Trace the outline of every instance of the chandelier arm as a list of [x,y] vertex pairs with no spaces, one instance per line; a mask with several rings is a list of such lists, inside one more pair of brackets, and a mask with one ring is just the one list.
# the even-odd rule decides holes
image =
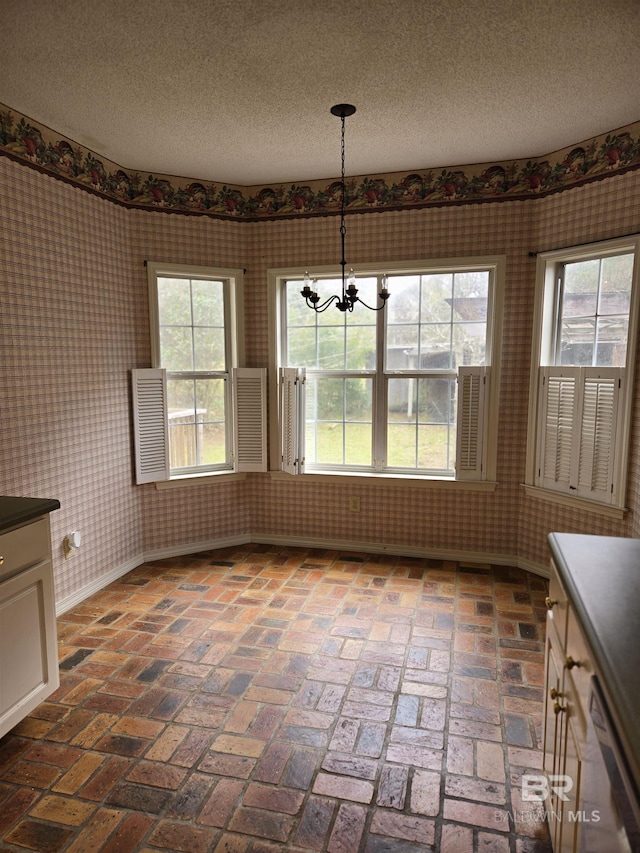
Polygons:
[[387,300],[383,300],[381,305],[377,307],[373,307],[369,305],[365,302],[359,297],[357,297],[356,300],[369,310],[378,311],[382,310],[385,306]]
[[306,301],[307,306],[313,309],[317,313],[321,313],[326,310],[334,301],[339,301],[339,297],[334,294],[326,299],[325,301],[319,305],[314,304],[310,303],[308,299]]

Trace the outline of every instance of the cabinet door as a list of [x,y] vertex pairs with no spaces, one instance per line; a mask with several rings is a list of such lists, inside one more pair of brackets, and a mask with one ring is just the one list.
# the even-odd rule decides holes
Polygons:
[[58,673],[54,603],[52,583],[52,569],[50,561],[45,561],[16,575],[0,584],[0,737],[15,726],[19,721],[57,688],[59,681]]
[[560,847],[562,808],[562,803],[554,786],[554,778],[564,772],[564,743],[565,707],[562,694],[563,680],[563,672],[561,650],[558,646],[555,630],[547,621],[546,658],[545,663],[546,677],[543,767],[551,783],[549,787],[550,795],[546,804],[550,833],[554,851],[558,851]]
[[567,799],[562,801],[562,831],[559,849],[562,853],[577,853],[578,849],[580,822],[584,815],[580,810],[582,805],[581,790],[581,774],[582,764],[579,746],[580,740],[574,719],[569,712],[564,729],[564,764],[563,773],[571,783],[571,787],[565,795]]

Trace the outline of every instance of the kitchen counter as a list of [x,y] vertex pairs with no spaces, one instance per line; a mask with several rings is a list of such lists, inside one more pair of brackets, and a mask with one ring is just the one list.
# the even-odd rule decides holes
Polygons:
[[551,533],[549,537],[549,544],[560,579],[593,654],[593,661],[615,722],[636,786],[640,789],[640,540],[586,535]]
[[0,496],[0,533],[14,526],[31,520],[60,508],[60,502],[55,499],[46,499],[25,497]]

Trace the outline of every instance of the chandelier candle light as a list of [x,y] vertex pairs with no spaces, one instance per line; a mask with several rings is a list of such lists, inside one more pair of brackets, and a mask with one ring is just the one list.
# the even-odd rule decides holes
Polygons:
[[355,274],[352,268],[348,278],[348,286],[346,285],[345,268],[346,264],[345,255],[345,238],[346,234],[345,215],[346,194],[345,177],[345,118],[353,115],[356,111],[355,106],[348,104],[339,104],[332,107],[330,111],[333,115],[341,118],[341,199],[340,222],[341,248],[341,297],[335,294],[331,296],[320,304],[320,297],[315,288],[317,280],[313,280],[314,289],[310,286],[311,280],[307,271],[305,272],[304,287],[300,294],[305,298],[307,306],[319,313],[325,311],[334,301],[340,312],[353,311],[357,302],[370,310],[378,311],[383,309],[390,294],[387,289],[387,275],[383,276],[381,289],[378,295],[381,303],[378,307],[368,306],[358,295]]

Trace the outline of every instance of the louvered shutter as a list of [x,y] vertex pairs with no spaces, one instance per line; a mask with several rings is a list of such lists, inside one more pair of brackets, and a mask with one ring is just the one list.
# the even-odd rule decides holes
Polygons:
[[166,371],[157,367],[153,369],[132,369],[132,387],[136,480],[138,484],[161,481],[169,479],[169,458],[166,377]]
[[577,487],[578,496],[610,503],[613,498],[614,453],[618,414],[620,401],[623,370],[615,368],[584,368],[581,378],[581,425],[578,460]]
[[488,367],[470,366],[458,368],[456,448],[456,479],[465,480],[481,480],[483,475],[483,444],[485,413],[485,405],[488,376]]
[[291,474],[301,474],[304,470],[305,390],[305,368],[280,368],[280,405],[282,464],[282,471]]
[[266,368],[233,368],[233,381],[235,412],[234,423],[234,451],[235,461],[234,470],[241,472],[267,471],[267,372]]
[[576,495],[580,497],[610,503],[614,501],[613,489],[616,437],[624,369],[615,368],[580,367],[542,367],[540,371],[539,395],[538,450],[538,485],[544,488]]
[[539,384],[539,401],[538,485],[544,488],[566,492],[572,491],[572,473],[575,467],[574,451],[576,447],[578,413],[579,379],[580,368],[541,367],[540,371]]

